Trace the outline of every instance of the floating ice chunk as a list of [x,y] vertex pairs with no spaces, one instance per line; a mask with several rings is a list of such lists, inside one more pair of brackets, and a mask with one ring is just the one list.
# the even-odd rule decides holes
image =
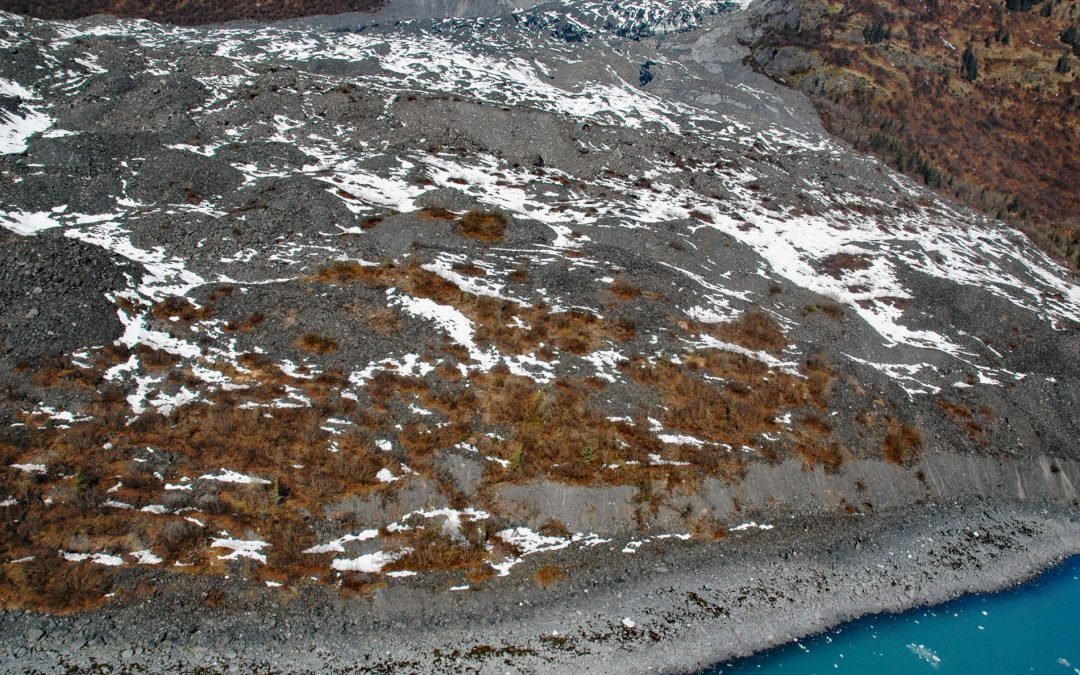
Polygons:
[[911,643],[906,645],[909,651],[919,658],[924,661],[936,670],[940,668],[941,658],[931,649],[922,644]]
[[224,548],[231,549],[233,552],[218,558],[222,560],[236,560],[240,558],[248,558],[266,564],[266,555],[261,550],[271,545],[267,542],[259,540],[246,540],[223,538],[214,538],[211,543],[211,548]]
[[386,576],[394,578],[403,578],[415,576],[417,575],[417,572],[409,570],[397,570],[386,573]]
[[621,621],[622,626],[629,629],[632,629],[636,627],[636,623],[632,619],[628,617],[624,617]]

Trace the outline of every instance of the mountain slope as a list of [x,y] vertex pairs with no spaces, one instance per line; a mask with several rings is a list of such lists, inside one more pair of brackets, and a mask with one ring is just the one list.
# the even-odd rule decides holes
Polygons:
[[322,14],[337,14],[345,12],[370,12],[376,10],[383,4],[382,0],[270,0],[266,1],[244,0],[229,2],[172,0],[0,0],[0,10],[39,18],[54,19],[73,19],[99,15],[109,15],[128,18],[140,18],[182,25],[196,25],[237,20],[280,20]]
[[1076,35],[1080,9],[1075,2],[995,2],[987,4],[869,0],[832,4],[813,1],[766,3],[753,40],[753,61],[770,75],[810,95],[830,131],[944,193],[1023,228],[1038,244],[1076,269],[1080,261],[1080,162],[1080,48]]
[[[1017,231],[946,199],[829,137],[804,97],[747,68],[739,41],[754,13],[733,4],[577,2],[479,18],[358,24],[355,15],[273,26],[194,29],[109,19],[57,23],[2,16],[4,110],[0,184],[4,295],[0,498],[8,515],[0,587],[5,605],[59,611],[138,603],[138,578],[172,593],[196,575],[200,589],[244,588],[321,599],[334,592],[384,599],[435,596],[441,609],[463,585],[500,595],[530,577],[547,589],[564,574],[616,571],[641,550],[683,546],[712,556],[790,522],[777,547],[796,531],[941,502],[988,499],[987,513],[1014,504],[1070,509],[1080,472],[1075,403],[1080,385],[1080,292],[1065,271]],[[931,546],[934,573],[954,575],[955,553]],[[642,650],[655,641],[616,619],[615,631]],[[1023,537],[1046,542],[1050,530],[1031,527]]]

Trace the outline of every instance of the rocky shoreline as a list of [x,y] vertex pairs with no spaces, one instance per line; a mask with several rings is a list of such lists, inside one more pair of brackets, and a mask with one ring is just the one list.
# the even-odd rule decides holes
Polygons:
[[324,587],[259,588],[245,582],[199,577],[167,583],[164,575],[132,571],[124,582],[142,587],[144,599],[64,618],[11,610],[0,616],[0,669],[27,672],[537,672],[541,671],[688,672],[779,645],[863,615],[940,603],[965,593],[995,591],[1018,583],[1080,551],[1080,521],[1072,509],[997,501],[968,501],[954,504],[922,504],[868,516],[795,517],[768,530],[747,529],[710,544],[669,539],[644,544],[630,556],[613,543],[555,556],[566,578],[547,589],[518,576],[493,579],[480,590],[449,591],[434,577],[424,584],[392,583],[366,597],[343,599]]

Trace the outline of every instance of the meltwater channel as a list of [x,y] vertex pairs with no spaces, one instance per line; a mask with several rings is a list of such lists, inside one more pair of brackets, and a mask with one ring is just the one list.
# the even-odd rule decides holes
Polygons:
[[805,675],[833,673],[851,673],[877,675],[942,674],[1006,674],[1045,673],[1053,675],[1080,675],[1080,556],[1076,556],[1022,586],[996,593],[966,596],[945,604],[892,615],[873,615],[838,627],[819,635],[750,657],[716,666],[704,672],[710,675]]

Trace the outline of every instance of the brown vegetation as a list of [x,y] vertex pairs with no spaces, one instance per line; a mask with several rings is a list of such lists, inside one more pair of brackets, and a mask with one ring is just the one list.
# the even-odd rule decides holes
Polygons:
[[932,187],[1023,228],[1041,247],[1066,260],[1076,269],[1080,262],[1080,134],[1080,69],[1068,67],[1067,52],[1079,50],[1068,29],[1080,20],[1080,10],[1076,2],[1011,3],[912,2],[908,0],[854,0],[838,4],[819,0],[800,0],[800,20],[786,23],[774,19],[754,48],[754,57],[771,75],[809,94],[828,128],[863,150],[874,154]]
[[782,350],[790,343],[770,314],[759,310],[750,310],[740,315],[737,319],[727,322],[712,324],[708,323],[680,324],[689,331],[705,333],[724,341],[740,345],[748,349],[774,352]]
[[535,577],[539,585],[545,588],[548,588],[564,580],[566,576],[565,571],[558,566],[549,564],[542,567],[536,572]]
[[[481,344],[493,344],[506,354],[523,354],[535,352],[542,342],[561,350],[580,355],[594,351],[609,339],[624,343],[635,336],[634,326],[624,321],[610,321],[579,310],[553,312],[544,305],[526,307],[510,301],[467,293],[452,283],[416,265],[399,266],[395,265],[367,266],[352,262],[338,262],[325,267],[310,278],[314,281],[336,284],[363,283],[374,288],[396,287],[412,295],[455,307],[476,324],[476,339]],[[525,325],[515,325],[513,320],[516,316]]]
[[0,9],[20,14],[51,19],[71,19],[103,14],[132,18],[141,18],[182,25],[197,25],[243,19],[277,20],[322,14],[375,11],[383,4],[383,0],[239,0],[233,2],[190,2],[183,0],[0,0]]
[[473,209],[466,213],[462,219],[460,231],[463,236],[489,243],[501,241],[504,235],[508,220],[503,213],[496,211],[485,211]]
[[319,334],[309,333],[301,336],[296,342],[297,346],[310,353],[317,354],[328,354],[336,352],[339,347],[337,340],[331,337]]
[[824,258],[821,262],[823,272],[835,278],[841,278],[846,271],[867,269],[872,265],[869,256],[846,253],[836,253]]
[[920,432],[912,425],[889,419],[887,423],[887,429],[884,444],[884,453],[887,460],[895,464],[906,467],[916,462],[922,454],[923,444]]

